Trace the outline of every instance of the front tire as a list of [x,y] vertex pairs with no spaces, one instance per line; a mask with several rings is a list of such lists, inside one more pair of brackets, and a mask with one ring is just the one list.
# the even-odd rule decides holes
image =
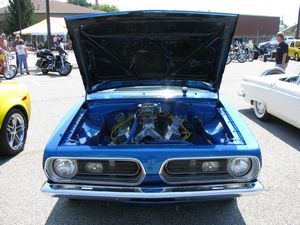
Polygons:
[[27,132],[28,125],[26,116],[25,116],[21,110],[17,109],[11,109],[7,114],[3,122],[0,132],[0,153],[2,154],[11,155],[15,155],[21,152],[24,148],[25,142],[26,142]]
[[226,61],[226,65],[228,65],[232,60],[232,58],[230,54],[229,53]]
[[239,53],[237,57],[237,59],[239,63],[243,63],[247,61],[247,55],[244,53]]
[[16,76],[17,72],[17,67],[14,65],[9,65],[8,69],[7,67],[3,74],[6,79],[12,79]]
[[70,74],[72,70],[72,65],[68,63],[67,62],[63,68],[61,67],[58,72],[60,72],[58,73],[62,76],[66,76]]
[[270,119],[270,115],[267,111],[265,104],[263,102],[255,101],[254,100],[253,104],[255,116],[259,119],[263,121],[266,121]]
[[248,61],[251,62],[254,60],[254,53],[252,52],[251,51],[248,55]]
[[47,73],[50,72],[46,69],[42,69],[41,71],[43,75],[49,74]]

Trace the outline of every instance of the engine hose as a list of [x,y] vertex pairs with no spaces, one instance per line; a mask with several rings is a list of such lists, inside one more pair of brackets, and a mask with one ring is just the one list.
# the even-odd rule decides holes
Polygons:
[[114,139],[114,134],[119,128],[127,123],[133,119],[133,114],[129,115],[126,119],[115,125],[112,129],[111,134],[110,136],[113,141],[114,141],[115,137]]
[[136,112],[134,115],[134,121],[132,127],[130,131],[129,136],[126,142],[126,144],[132,143],[131,142],[134,134],[135,134],[138,124],[138,117]]

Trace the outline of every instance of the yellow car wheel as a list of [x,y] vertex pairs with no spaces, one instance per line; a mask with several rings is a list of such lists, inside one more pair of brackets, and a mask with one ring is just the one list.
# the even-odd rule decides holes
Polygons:
[[2,127],[0,131],[0,153],[10,155],[15,155],[22,151],[24,147],[26,141],[27,133],[28,122],[26,117],[20,109],[14,108],[8,112],[4,120]]

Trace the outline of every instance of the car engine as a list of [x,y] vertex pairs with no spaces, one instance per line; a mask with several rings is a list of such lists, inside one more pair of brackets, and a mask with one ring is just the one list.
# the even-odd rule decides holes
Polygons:
[[173,101],[165,102],[166,101],[148,102],[145,101],[137,103],[119,102],[117,103],[97,104],[82,110],[74,120],[74,124],[69,129],[65,136],[65,143],[81,145],[108,146],[133,145],[143,145],[147,144],[158,145],[166,145],[170,144],[177,145],[201,145],[228,144],[238,143],[239,138],[230,131],[235,128],[229,127],[230,123],[224,112],[216,106],[216,103],[202,102]]
[[181,116],[177,115],[175,116],[166,111],[163,111],[160,104],[154,103],[144,103],[138,105],[138,109],[136,113],[127,117],[127,119],[123,113],[116,114],[116,118],[117,124],[113,128],[111,134],[112,144],[140,144],[144,143],[147,144],[156,143],[160,143],[177,140],[178,142],[187,140],[190,136],[190,132],[185,128],[184,123],[185,119]]

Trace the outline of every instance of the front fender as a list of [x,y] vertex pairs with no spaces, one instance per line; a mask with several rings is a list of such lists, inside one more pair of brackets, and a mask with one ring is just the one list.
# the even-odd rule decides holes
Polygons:
[[[24,94],[24,96],[22,97],[8,97],[1,101],[0,114],[0,128],[1,128],[6,115],[9,111],[10,110],[15,107],[21,107],[26,113],[27,119],[29,119],[30,115],[30,99],[28,94]],[[24,97],[24,100],[23,98]]]
[[82,98],[76,102],[73,106],[64,116],[61,120],[58,125],[53,132],[49,139],[48,143],[47,143],[44,151],[43,162],[48,158],[51,156],[54,156],[56,153],[57,147],[58,147],[62,137],[66,131],[68,127],[71,123],[77,113],[82,106],[86,99]]

